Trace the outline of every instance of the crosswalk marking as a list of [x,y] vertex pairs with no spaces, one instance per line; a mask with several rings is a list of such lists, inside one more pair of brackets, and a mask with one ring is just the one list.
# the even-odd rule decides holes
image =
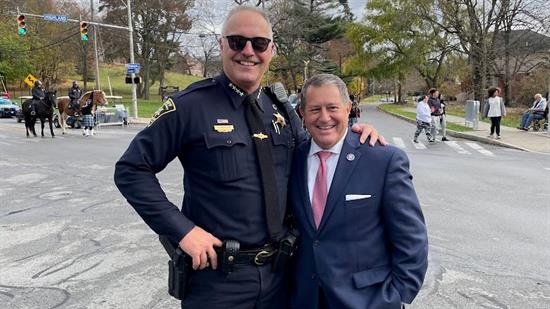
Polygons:
[[465,142],[465,144],[477,151],[484,155],[493,157],[494,155],[493,153],[483,148],[483,147],[476,143],[472,142]]
[[447,141],[449,142],[445,142],[445,144],[452,148],[456,151],[461,154],[471,154],[471,153],[463,148],[455,141]]
[[427,149],[426,147],[423,143],[419,141],[418,143],[414,143],[413,141],[413,145],[415,148],[420,150]]
[[393,139],[394,145],[400,148],[405,149],[406,147],[404,142],[402,138],[398,137],[393,137]]

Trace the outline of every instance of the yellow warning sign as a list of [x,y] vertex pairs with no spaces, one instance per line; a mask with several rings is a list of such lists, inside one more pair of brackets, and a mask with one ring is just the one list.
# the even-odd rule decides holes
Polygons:
[[24,80],[25,83],[31,87],[34,85],[35,80],[36,80],[38,79],[31,74],[28,74],[28,75]]

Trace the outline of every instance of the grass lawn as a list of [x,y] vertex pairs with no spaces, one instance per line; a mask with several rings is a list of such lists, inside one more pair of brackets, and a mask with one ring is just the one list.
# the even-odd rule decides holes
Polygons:
[[[522,112],[526,109],[523,107],[519,108],[507,108],[507,116],[502,118],[501,123],[502,126],[506,126],[516,128],[519,124]],[[445,109],[448,114],[457,116],[464,117],[465,111],[465,104],[454,103],[454,102],[446,105]],[[487,123],[491,122],[489,118],[482,119],[480,120]]]

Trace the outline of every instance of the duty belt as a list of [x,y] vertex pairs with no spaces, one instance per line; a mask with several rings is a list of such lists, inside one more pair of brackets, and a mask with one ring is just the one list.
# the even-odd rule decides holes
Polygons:
[[226,248],[214,248],[218,256],[218,260],[222,259],[227,260],[221,263],[228,262],[231,264],[250,264],[260,266],[271,263],[274,257],[277,252],[277,249],[270,245],[267,245],[259,248],[249,249],[239,249],[233,250]]

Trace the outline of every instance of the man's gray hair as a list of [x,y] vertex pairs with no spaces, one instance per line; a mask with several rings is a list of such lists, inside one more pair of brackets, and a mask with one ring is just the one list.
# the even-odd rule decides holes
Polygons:
[[273,35],[272,26],[269,17],[265,11],[260,8],[254,6],[240,5],[231,10],[227,15],[223,23],[222,28],[222,37],[224,37],[228,34],[226,33],[227,29],[227,24],[229,19],[234,15],[242,11],[249,11],[258,13],[263,19],[267,22],[269,30],[269,40],[270,38],[273,42]]
[[300,108],[304,109],[306,102],[306,94],[309,87],[319,87],[327,85],[333,85],[337,87],[341,96],[344,105],[350,101],[347,87],[343,80],[336,75],[323,73],[315,75],[309,78],[305,83],[300,94],[301,103]]

